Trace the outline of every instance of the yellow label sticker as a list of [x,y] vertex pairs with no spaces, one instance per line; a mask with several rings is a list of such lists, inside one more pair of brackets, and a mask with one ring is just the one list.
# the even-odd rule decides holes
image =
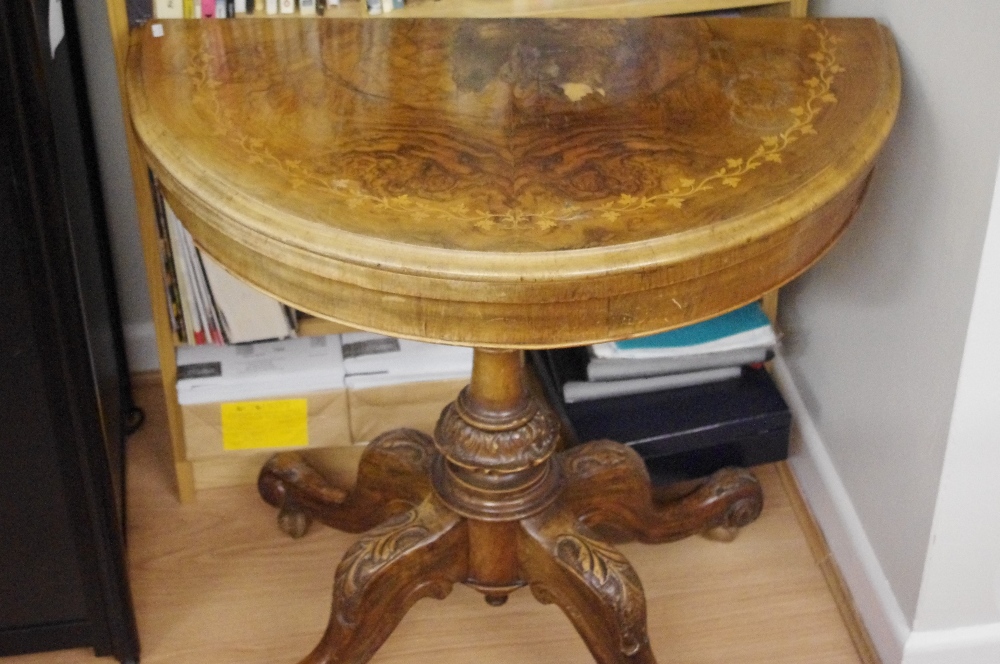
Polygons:
[[306,399],[288,399],[284,400],[250,401],[225,403],[221,404],[221,418],[223,445],[224,450],[241,450],[308,446],[308,412]]

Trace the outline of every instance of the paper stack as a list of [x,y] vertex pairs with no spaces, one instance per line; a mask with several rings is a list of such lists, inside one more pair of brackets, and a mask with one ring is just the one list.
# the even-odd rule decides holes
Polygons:
[[772,357],[777,340],[769,321],[757,302],[700,323],[645,337],[591,346],[586,363],[586,380],[566,380],[563,384],[563,398],[568,403],[621,395],[643,393],[725,380],[740,376],[742,366],[761,363]]
[[233,276],[207,255],[197,252],[209,284],[213,306],[221,322],[226,342],[233,344],[272,339],[282,339],[294,334],[294,325],[287,307]]
[[295,335],[295,322],[290,310],[282,304],[233,276],[196,247],[191,236],[166,202],[157,196],[157,216],[164,275],[173,328],[179,341],[190,345],[237,343],[287,338]]
[[450,380],[468,378],[471,374],[473,352],[471,348],[428,343],[394,338],[366,332],[341,334],[346,386],[350,389],[363,389],[411,383]]
[[228,346],[181,346],[177,352],[178,377],[177,384],[178,402],[183,405],[263,399],[328,390],[345,389],[344,365],[338,335]]

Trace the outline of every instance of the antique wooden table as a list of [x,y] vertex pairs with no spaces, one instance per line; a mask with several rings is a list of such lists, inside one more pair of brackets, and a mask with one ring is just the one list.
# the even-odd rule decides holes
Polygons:
[[433,439],[411,430],[389,432],[369,445],[352,492],[332,487],[294,455],[277,456],[261,473],[261,492],[290,522],[302,514],[363,535],[336,570],[333,613],[325,636],[303,663],[366,662],[417,598],[445,596],[455,581],[476,587],[495,605],[521,586],[562,607],[600,663],[652,662],[640,579],[609,540],[668,541],[717,525],[741,526],[756,518],[762,500],[758,484],[748,471],[723,470],[691,494],[669,500],[652,493],[640,458],[623,445],[603,440],[557,453],[558,422],[524,387],[522,349],[578,345],[652,333],[729,311],[794,278],[835,242],[859,204],[875,158],[895,119],[900,83],[895,50],[886,31],[870,20],[661,19],[622,20],[256,20],[165,22],[163,37],[146,28],[135,32],[127,72],[132,121],[167,198],[201,247],[233,272],[298,309],[376,332],[475,347],[472,382],[442,414]]

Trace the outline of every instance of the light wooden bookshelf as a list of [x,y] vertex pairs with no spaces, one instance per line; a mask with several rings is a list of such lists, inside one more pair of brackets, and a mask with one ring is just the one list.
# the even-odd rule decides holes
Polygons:
[[[136,199],[141,241],[156,333],[157,347],[167,411],[178,497],[181,502],[194,502],[197,489],[242,482],[255,474],[261,460],[251,457],[235,457],[231,464],[221,459],[195,462],[187,461],[181,414],[176,391],[176,348],[164,286],[154,200],[148,172],[128,118],[128,104],[125,97],[124,74],[130,31],[126,0],[106,0],[126,127],[126,138]],[[746,15],[806,16],[808,0],[789,0],[781,2],[770,0],[407,0],[406,7],[376,18],[381,19],[431,17],[473,17],[630,18],[730,10],[739,10]],[[359,451],[354,448],[331,448],[321,463],[330,474],[350,480]],[[315,20],[368,17],[363,0],[342,0],[339,7],[328,7],[324,16]],[[307,335],[334,334],[350,329],[334,323],[313,319],[303,325],[300,332]],[[764,310],[774,321],[777,305],[776,291],[764,297]],[[265,17],[277,19],[295,16],[279,14]]]

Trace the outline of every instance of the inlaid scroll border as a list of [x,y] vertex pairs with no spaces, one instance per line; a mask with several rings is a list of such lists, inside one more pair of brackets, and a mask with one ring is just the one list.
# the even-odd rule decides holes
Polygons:
[[[761,136],[759,145],[750,155],[727,158],[724,164],[710,174],[678,178],[675,187],[661,193],[648,196],[635,196],[625,193],[602,203],[565,205],[529,212],[513,207],[500,213],[471,208],[464,202],[439,203],[406,194],[395,196],[376,195],[365,190],[360,183],[345,179],[326,179],[316,174],[301,160],[284,158],[273,153],[262,139],[245,134],[241,129],[242,123],[229,116],[213,94],[195,94],[195,103],[220,121],[216,129],[217,133],[232,140],[242,148],[249,164],[269,163],[285,174],[291,187],[296,190],[309,185],[321,188],[349,209],[395,214],[418,221],[430,218],[457,223],[470,230],[487,233],[536,231],[542,233],[595,216],[611,222],[639,211],[660,207],[680,209],[688,201],[717,186],[738,188],[749,172],[771,163],[781,163],[786,148],[804,137],[817,134],[814,122],[826,106],[838,102],[832,90],[836,75],[847,70],[837,60],[837,45],[842,41],[821,22],[803,24],[803,29],[815,33],[819,47],[808,56],[816,66],[815,75],[801,82],[807,92],[804,102],[788,109],[790,124],[780,133]],[[210,91],[222,85],[211,75],[215,55],[208,49],[195,49],[197,54],[185,70],[200,91]]]

